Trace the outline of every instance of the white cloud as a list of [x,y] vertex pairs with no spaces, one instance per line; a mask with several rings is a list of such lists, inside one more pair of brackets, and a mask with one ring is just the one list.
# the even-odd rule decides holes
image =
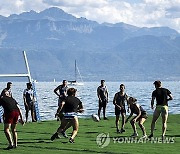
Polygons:
[[142,27],[163,26],[168,26],[177,30],[180,32],[180,0],[133,0],[135,1],[129,0],[12,0],[8,0],[4,1],[0,1],[0,14],[6,16],[15,13],[19,14],[20,13],[26,11],[34,10],[38,12],[50,7],[54,6],[58,7],[62,9],[66,12],[72,14],[77,17],[85,17],[90,20],[94,20],[100,23],[105,22],[115,23],[119,22],[123,22],[134,25]]

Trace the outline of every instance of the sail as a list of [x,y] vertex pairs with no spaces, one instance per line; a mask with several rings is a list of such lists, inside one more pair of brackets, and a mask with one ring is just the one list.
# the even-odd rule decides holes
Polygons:
[[[83,80],[78,67],[77,64],[76,59],[75,61],[75,80],[68,81],[68,84],[71,85],[84,85]],[[77,79],[78,75],[80,79],[80,83]]]

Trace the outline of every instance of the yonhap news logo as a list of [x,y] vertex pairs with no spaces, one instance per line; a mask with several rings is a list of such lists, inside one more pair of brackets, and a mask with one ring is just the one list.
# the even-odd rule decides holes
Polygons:
[[112,143],[117,144],[130,144],[134,143],[139,144],[144,144],[148,143],[153,144],[170,144],[175,143],[175,137],[166,137],[162,139],[162,137],[156,137],[149,139],[151,138],[144,138],[140,137],[140,138],[135,137],[137,138],[131,137],[110,137],[109,133],[105,134],[106,133],[102,133],[98,134],[96,138],[96,142],[99,148],[102,148],[107,147],[110,143],[112,138]]
[[97,145],[101,148],[103,148],[109,145],[110,141],[109,132],[108,134],[103,133],[99,134],[96,138],[96,141]]

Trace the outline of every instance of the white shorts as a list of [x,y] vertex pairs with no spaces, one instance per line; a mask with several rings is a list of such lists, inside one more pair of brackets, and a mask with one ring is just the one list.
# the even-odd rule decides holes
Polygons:
[[65,113],[64,116],[65,119],[75,119],[73,118],[77,117],[77,113],[75,112],[71,112],[69,113]]

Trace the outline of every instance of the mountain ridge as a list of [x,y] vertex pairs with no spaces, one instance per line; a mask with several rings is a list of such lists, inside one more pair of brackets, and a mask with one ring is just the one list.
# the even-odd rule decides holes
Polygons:
[[[7,17],[0,16],[0,70],[2,73],[6,73],[14,71],[20,72],[25,69],[16,60],[18,54],[21,58],[21,51],[26,49],[30,63],[32,74],[38,80],[50,81],[57,78],[62,79],[66,78],[71,80],[73,77],[74,63],[75,58],[78,62],[78,65],[85,80],[90,81],[99,80],[105,77],[109,80],[151,80],[159,78],[166,79],[179,79],[180,71],[180,64],[179,60],[180,56],[180,34],[176,31],[168,27],[154,27],[150,28],[144,27],[142,28],[120,22],[115,24],[107,23],[98,24],[98,22],[89,20],[85,18],[77,18],[70,14],[69,14],[58,8],[53,7],[42,11],[38,13],[34,11],[26,12],[16,15],[11,15]],[[1,66],[8,65],[6,57],[9,57],[11,68],[5,69]]]

